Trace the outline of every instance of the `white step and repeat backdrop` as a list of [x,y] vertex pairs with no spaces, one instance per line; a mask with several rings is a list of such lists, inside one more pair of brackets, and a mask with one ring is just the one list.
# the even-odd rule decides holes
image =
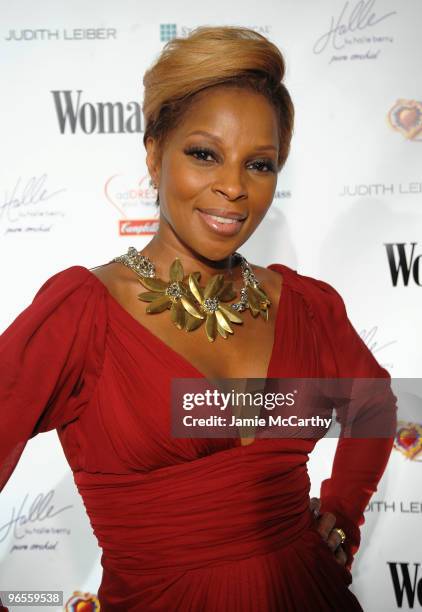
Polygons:
[[[0,235],[1,281],[0,326],[3,330],[32,299],[35,292],[51,274],[75,264],[93,267],[106,262],[132,245],[141,249],[157,226],[154,193],[149,189],[142,138],[142,75],[170,38],[187,35],[197,25],[241,25],[256,29],[278,44],[287,59],[287,85],[296,107],[296,123],[290,158],[280,175],[275,201],[257,233],[241,250],[249,259],[264,266],[277,261],[333,284],[344,297],[351,320],[380,363],[395,377],[414,378],[422,376],[422,108],[421,41],[422,7],[420,0],[319,0],[262,0],[256,3],[213,1],[210,5],[189,0],[145,3],[133,0],[57,1],[1,0],[0,38],[2,77]],[[69,608],[86,596],[95,610],[95,597],[101,577],[100,553],[55,432],[33,438],[0,498],[0,589],[62,589]],[[362,545],[355,562],[353,588],[366,610],[422,610],[422,552],[420,541],[422,515],[422,407],[418,397],[407,422],[415,437],[410,447],[399,436],[378,490],[366,511]],[[320,441],[309,462],[313,495],[318,495],[321,480],[329,475],[336,440]]]

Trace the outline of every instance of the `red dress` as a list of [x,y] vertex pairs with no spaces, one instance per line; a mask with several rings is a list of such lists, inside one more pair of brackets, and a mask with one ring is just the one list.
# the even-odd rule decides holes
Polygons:
[[[98,593],[102,612],[117,611],[207,612],[354,611],[362,609],[349,587],[352,580],[350,568],[359,543],[363,512],[385,468],[394,438],[365,440],[339,439],[331,477],[321,484],[322,511],[332,511],[347,534],[348,567],[340,566],[317,531],[309,507],[310,485],[306,465],[317,439],[258,439],[244,447],[237,438],[175,439],[170,434],[170,378],[204,378],[200,371],[131,316],[93,273],[83,266],[72,266],[47,279],[32,302],[0,336],[0,490],[7,482],[29,438],[43,431],[56,429],[102,552],[103,577]],[[276,332],[267,377],[388,377],[350,324],[341,296],[327,283],[297,273],[285,265],[273,264],[270,268],[284,275],[283,289],[277,313]],[[395,411],[395,398],[391,391],[383,399],[385,410]]]

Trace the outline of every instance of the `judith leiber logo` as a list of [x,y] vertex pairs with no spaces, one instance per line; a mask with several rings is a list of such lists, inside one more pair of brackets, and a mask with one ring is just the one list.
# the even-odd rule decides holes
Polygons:
[[155,206],[156,192],[149,184],[149,175],[145,175],[138,179],[130,178],[124,175],[116,174],[108,178],[104,186],[104,191],[107,201],[113,206],[120,216],[119,222],[119,235],[124,236],[130,236],[151,235],[157,232],[159,220],[159,213]]
[[398,421],[398,427],[394,443],[394,448],[402,453],[407,459],[418,461],[422,461],[422,427],[420,424],[403,421]]
[[386,117],[391,128],[401,133],[406,138],[410,140],[422,140],[422,102],[415,100],[398,99],[388,113]]
[[65,612],[100,612],[100,602],[96,596],[88,592],[74,591],[71,597],[67,601],[64,608]]

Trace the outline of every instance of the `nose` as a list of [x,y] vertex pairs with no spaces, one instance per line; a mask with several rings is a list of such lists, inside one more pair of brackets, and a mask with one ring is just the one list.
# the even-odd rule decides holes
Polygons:
[[244,174],[243,173],[243,169],[237,164],[226,164],[220,167],[214,183],[213,190],[222,195],[228,200],[233,201],[243,198],[247,196],[247,192]]

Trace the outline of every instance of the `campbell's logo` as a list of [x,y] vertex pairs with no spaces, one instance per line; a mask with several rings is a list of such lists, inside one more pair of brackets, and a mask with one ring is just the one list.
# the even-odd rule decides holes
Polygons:
[[139,235],[149,235],[154,234],[158,231],[159,221],[158,219],[139,219],[135,220],[119,220],[119,234],[128,236]]
[[100,603],[98,597],[88,592],[74,591],[72,595],[65,604],[64,610],[67,612],[100,612]]
[[404,606],[411,608],[422,606],[422,572],[420,569],[420,563],[397,562],[387,562],[389,568],[398,609]]
[[60,131],[63,134],[67,133],[74,134],[79,131],[88,135],[95,134],[113,134],[138,133],[143,132],[141,107],[137,101],[131,101],[127,103],[119,102],[91,102],[82,100],[83,91],[78,89],[75,93],[71,90],[51,91]]
[[406,138],[412,140],[422,140],[422,102],[416,100],[398,99],[388,113],[387,118],[389,124],[391,128],[400,133]]
[[401,277],[404,286],[408,286],[410,282],[422,287],[421,264],[422,254],[415,256],[416,241],[409,244],[405,243],[385,243],[386,250],[391,276],[393,286],[397,286]]

